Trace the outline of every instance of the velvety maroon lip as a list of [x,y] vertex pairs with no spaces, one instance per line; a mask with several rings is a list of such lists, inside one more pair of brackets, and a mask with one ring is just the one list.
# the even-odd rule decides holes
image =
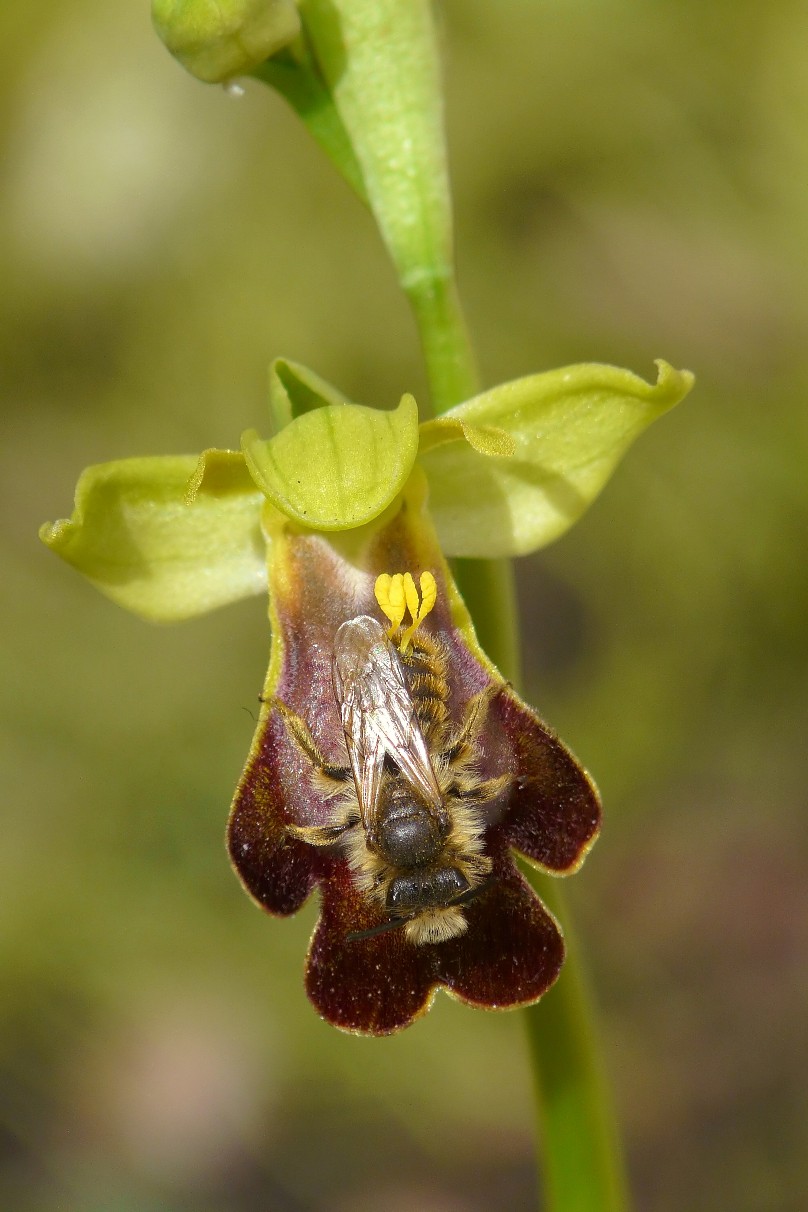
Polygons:
[[[322,1018],[345,1031],[381,1035],[406,1027],[428,1009],[437,988],[478,1007],[503,1008],[533,1003],[554,983],[563,961],[564,945],[557,924],[513,865],[512,850],[546,871],[562,874],[576,870],[599,831],[600,807],[596,790],[584,770],[556,736],[501,678],[478,648],[469,625],[458,619],[457,594],[425,513],[405,504],[396,516],[353,549],[350,557],[325,535],[288,529],[273,545],[270,575],[274,629],[272,673],[249,758],[232,806],[227,842],[233,865],[246,890],[267,912],[280,917],[296,912],[316,888],[321,908],[306,962],[306,990]],[[332,821],[333,802],[288,727],[277,700],[304,719],[320,752],[328,762],[345,765],[347,754],[332,683],[333,640],[341,623],[363,614],[378,615],[373,583],[382,571],[431,569],[438,588],[436,606],[423,624],[445,652],[452,719],[459,719],[468,700],[493,683],[496,687],[480,739],[476,765],[480,780],[507,775],[506,787],[485,815],[484,851],[494,866],[481,891],[462,909],[469,927],[464,934],[439,943],[414,945],[401,927],[367,934],[386,921],[384,911],[360,890],[340,845],[317,847],[291,835],[288,826],[322,826]]]

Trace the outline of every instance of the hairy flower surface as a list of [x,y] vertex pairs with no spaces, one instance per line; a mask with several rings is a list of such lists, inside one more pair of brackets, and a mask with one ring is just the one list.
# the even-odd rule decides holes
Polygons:
[[[228,834],[231,859],[247,890],[269,913],[291,915],[319,888],[322,909],[306,962],[306,988],[321,1016],[343,1029],[376,1034],[394,1032],[425,1012],[439,986],[469,1004],[506,1008],[536,1001],[556,979],[565,953],[558,927],[514,866],[512,848],[546,871],[564,875],[577,869],[597,833],[600,817],[597,794],[585,772],[556,737],[517,696],[479,649],[468,617],[438,547],[416,480],[392,514],[347,542],[278,522],[271,539],[270,586],[274,646],[261,716],[248,763],[233,803]],[[463,929],[441,941],[412,941],[412,933],[369,888],[356,852],[366,846],[366,828],[359,822],[325,845],[322,833],[358,804],[353,778],[337,798],[322,770],[351,768],[333,677],[335,637],[345,621],[374,615],[386,623],[374,593],[377,578],[392,567],[434,576],[436,605],[418,627],[445,670],[447,716],[442,736],[456,735],[469,703],[486,702],[485,719],[461,760],[462,774],[443,797],[449,813],[476,820],[485,873],[461,907]],[[401,660],[408,688],[417,706],[419,700],[418,665]]]

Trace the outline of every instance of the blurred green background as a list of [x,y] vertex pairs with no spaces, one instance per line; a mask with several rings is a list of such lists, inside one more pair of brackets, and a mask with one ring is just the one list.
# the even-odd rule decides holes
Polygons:
[[[316,907],[278,923],[255,910],[229,870],[222,843],[227,806],[249,744],[269,643],[261,599],[176,628],[152,628],[116,609],[36,542],[38,523],[68,514],[77,473],[90,462],[235,444],[243,427],[264,425],[267,363],[280,353],[308,364],[356,399],[385,404],[425,391],[414,329],[369,219],[279,99],[255,83],[237,100],[186,77],[151,33],[146,2],[40,0],[2,7],[2,472],[5,810],[0,838],[0,1206],[43,1212],[466,1212],[533,1208],[532,1101],[520,1016],[477,1013],[439,998],[430,1016],[400,1037],[374,1042],[342,1036],[320,1022],[304,999],[300,970]],[[602,1012],[605,1053],[624,1128],[639,1209],[651,1212],[788,1212],[806,1208],[808,879],[806,812],[808,245],[808,8],[799,2],[576,0],[449,0],[440,7],[461,283],[487,384],[572,361],[609,361],[652,377],[656,355],[697,372],[697,391],[643,439],[587,517],[561,543],[518,564],[529,695],[596,775],[606,802],[605,832],[582,873],[568,887]]]

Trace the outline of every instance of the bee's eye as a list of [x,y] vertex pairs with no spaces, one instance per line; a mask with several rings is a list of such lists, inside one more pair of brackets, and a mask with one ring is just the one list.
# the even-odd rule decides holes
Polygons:
[[429,905],[430,880],[422,874],[413,873],[405,876],[399,876],[392,880],[388,890],[386,901],[388,910],[397,915],[404,915]]
[[397,915],[405,915],[423,909],[447,906],[451,905],[470,889],[469,883],[459,870],[453,867],[448,867],[427,873],[412,873],[396,877],[391,883],[387,895],[387,909]]
[[431,880],[435,902],[444,905],[449,905],[470,889],[470,885],[468,881],[457,868],[447,867],[439,870],[432,875]]

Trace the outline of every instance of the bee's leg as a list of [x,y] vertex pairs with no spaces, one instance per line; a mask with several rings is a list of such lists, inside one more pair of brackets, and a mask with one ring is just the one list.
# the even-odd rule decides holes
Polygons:
[[290,733],[304,754],[325,777],[338,783],[346,783],[352,776],[350,767],[334,764],[327,761],[318,748],[305,721],[288,707],[280,699],[275,698],[274,703],[282,716]]
[[442,754],[450,766],[460,758],[467,756],[468,748],[484,725],[490,704],[501,692],[505,684],[490,684],[482,691],[470,699],[466,705],[463,718],[454,733],[450,735]]
[[[309,760],[323,779],[336,785],[330,790],[326,789],[326,794],[333,795],[353,776],[350,767],[328,762],[318,748],[305,721],[279,699],[275,698],[274,703],[284,720],[288,730],[302,752]],[[285,828],[289,834],[311,845],[321,847],[332,845],[340,839],[343,834],[361,822],[357,809],[349,804],[344,807],[342,817],[325,826],[305,826],[288,823]]]
[[476,783],[473,779],[466,780],[462,776],[458,777],[453,785],[448,789],[448,793],[467,804],[484,804],[494,799],[513,783],[511,775],[503,775]]
[[331,845],[338,841],[343,834],[359,823],[359,815],[353,813],[340,822],[325,826],[302,826],[287,824],[286,829],[289,834],[311,845],[322,847]]

